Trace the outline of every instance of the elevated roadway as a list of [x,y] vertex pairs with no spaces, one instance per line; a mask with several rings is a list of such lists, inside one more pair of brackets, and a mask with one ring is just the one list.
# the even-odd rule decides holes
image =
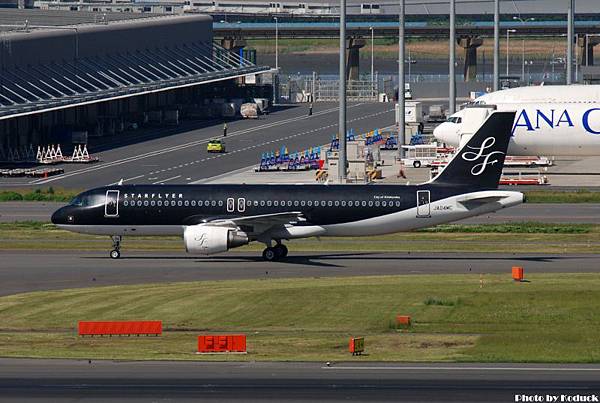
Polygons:
[[[246,39],[273,39],[275,35],[275,22],[270,22],[214,22],[213,27],[215,37],[240,37]],[[279,38],[339,38],[339,22],[282,22],[277,25]],[[566,21],[536,21],[525,24],[509,22],[501,23],[501,33],[505,33],[507,29],[516,29],[515,36],[557,36],[566,34],[567,30]],[[371,22],[348,22],[346,30],[348,36],[356,36],[371,37],[370,27],[374,27],[373,32],[375,37],[381,38],[398,37],[398,23],[394,21],[375,21]],[[405,31],[407,36],[434,37],[447,38],[449,34],[449,27],[444,25],[429,25],[425,23],[413,22],[415,23],[407,23]],[[456,26],[457,38],[464,35],[493,36],[494,28],[492,22],[476,22],[469,24]],[[575,28],[575,34],[595,34],[600,33],[600,21],[577,21]]]

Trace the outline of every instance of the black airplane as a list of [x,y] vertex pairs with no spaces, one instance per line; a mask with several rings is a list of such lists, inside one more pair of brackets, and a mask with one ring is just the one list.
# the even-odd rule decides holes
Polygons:
[[264,260],[271,261],[287,257],[288,249],[281,241],[314,236],[364,236],[385,234],[427,227],[488,213],[522,203],[525,197],[519,192],[497,190],[514,119],[516,112],[493,112],[462,149],[458,151],[449,163],[434,179],[419,185],[183,185],[118,185],[98,188],[81,193],[68,205],[57,210],[52,217],[52,222],[61,228],[76,232],[111,236],[113,240],[112,258],[120,258],[121,236],[182,235],[187,253],[208,255],[218,253],[256,241],[266,244],[263,254]]

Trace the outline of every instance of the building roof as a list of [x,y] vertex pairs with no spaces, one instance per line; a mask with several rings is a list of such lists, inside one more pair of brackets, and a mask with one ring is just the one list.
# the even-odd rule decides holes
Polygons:
[[[70,26],[84,24],[110,23],[114,21],[122,21],[147,18],[156,18],[157,14],[131,13],[111,13],[95,12],[28,9],[0,8],[0,31],[10,31],[20,29],[26,25],[30,27],[41,26]],[[158,18],[168,18],[171,16],[161,16]]]
[[[0,32],[0,120],[13,117],[150,93],[219,81],[269,71],[269,67],[256,66],[239,55],[231,53],[212,42],[212,17],[202,15],[154,17],[129,21],[125,18],[108,24],[94,22],[89,16],[95,13],[49,13],[38,10],[29,10],[21,16],[35,16],[34,22],[45,28]],[[131,17],[125,14],[111,14],[111,17]],[[0,20],[8,14],[0,11]],[[55,19],[47,19],[48,14],[54,15]],[[70,14],[77,15],[74,20]]]
[[4,70],[0,76],[0,120],[13,117],[150,93],[191,86],[269,71],[269,67],[259,67],[217,45],[204,42],[199,42],[174,48],[144,50],[133,53],[108,55],[71,60],[60,64],[56,63]]

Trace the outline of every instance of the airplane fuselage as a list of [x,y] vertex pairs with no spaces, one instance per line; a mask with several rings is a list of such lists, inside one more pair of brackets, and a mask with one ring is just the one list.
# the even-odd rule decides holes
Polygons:
[[[81,195],[80,199],[58,211],[52,219],[61,227],[80,233],[115,235],[181,235],[185,226],[196,225],[217,220],[225,220],[229,217],[249,217],[275,214],[293,211],[301,214],[306,220],[291,227],[278,229],[275,236],[284,239],[317,235],[342,236],[377,235],[420,228],[460,219],[514,205],[522,202],[522,193],[493,190],[479,190],[470,193],[468,188],[457,186],[442,187],[425,185],[415,186],[381,185],[148,185],[135,185],[115,186],[95,189]],[[500,202],[469,209],[459,202],[470,196],[496,194],[509,195]],[[241,228],[252,234],[254,228]]]
[[[508,151],[509,155],[585,156],[600,155],[600,99],[596,95],[599,91],[598,86],[545,86],[543,87],[527,87],[505,90],[484,95],[474,100],[473,105],[495,105],[498,111],[513,110],[517,112],[512,127]],[[465,121],[465,111],[461,110],[450,117],[448,121],[441,124],[433,131],[437,139],[449,145],[458,146]]]

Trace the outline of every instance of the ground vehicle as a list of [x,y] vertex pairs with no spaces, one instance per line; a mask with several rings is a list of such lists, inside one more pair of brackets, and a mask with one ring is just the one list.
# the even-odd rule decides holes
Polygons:
[[213,139],[208,142],[207,147],[207,152],[211,152],[222,153],[226,151],[226,146],[224,142],[224,141],[217,139]]

